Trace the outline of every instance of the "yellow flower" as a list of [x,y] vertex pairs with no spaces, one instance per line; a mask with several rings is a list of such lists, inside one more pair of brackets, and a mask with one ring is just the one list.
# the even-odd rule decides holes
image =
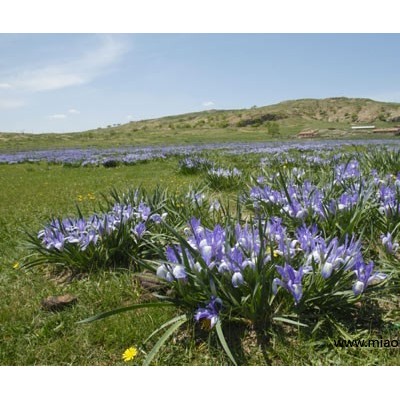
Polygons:
[[[279,252],[275,249],[273,251],[273,255],[275,258],[279,256]],[[266,252],[269,253],[271,252],[271,247],[269,246],[266,247]]]
[[126,362],[133,360],[136,357],[137,353],[138,352],[136,347],[131,347],[127,349],[126,349],[122,356],[123,360]]
[[18,269],[20,266],[19,262],[16,262],[13,266],[14,269]]

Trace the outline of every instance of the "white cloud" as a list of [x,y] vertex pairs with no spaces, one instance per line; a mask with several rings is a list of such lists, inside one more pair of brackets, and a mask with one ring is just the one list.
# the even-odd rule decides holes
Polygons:
[[80,114],[80,111],[76,109],[72,108],[68,110],[68,113],[71,114]]
[[13,86],[8,83],[0,83],[0,89],[8,89],[13,88],[11,87]]
[[216,104],[212,101],[206,101],[201,104],[205,107],[211,107],[215,105]]
[[67,117],[67,115],[65,114],[54,114],[47,117],[50,119],[66,119]]
[[23,107],[25,104],[25,102],[21,100],[7,99],[0,99],[0,109],[10,109]]
[[97,49],[89,51],[80,56],[63,63],[55,63],[16,72],[7,78],[8,84],[18,90],[33,92],[48,91],[85,84],[91,81],[101,74],[105,73],[107,69],[120,60],[122,56],[127,50],[125,43],[109,35],[100,35],[101,43]]
[[129,121],[133,120],[133,116],[132,115],[128,115],[125,117],[127,121],[128,119]]

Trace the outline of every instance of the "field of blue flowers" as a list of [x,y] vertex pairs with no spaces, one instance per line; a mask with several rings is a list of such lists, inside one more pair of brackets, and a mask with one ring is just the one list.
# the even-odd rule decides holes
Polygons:
[[146,162],[145,168],[151,168],[151,160],[174,160],[176,175],[197,183],[177,190],[162,182],[152,190],[141,187],[112,190],[90,211],[78,208],[74,216],[57,215],[42,221],[41,229],[27,232],[27,255],[20,264],[28,271],[41,269],[58,273],[67,272],[77,279],[83,274],[89,279],[101,271],[135,277],[140,292],[135,301],[95,313],[77,321],[81,329],[98,324],[104,319],[124,318],[127,313],[141,315],[168,308],[169,319],[156,326],[149,335],[124,353],[124,361],[140,360],[141,364],[163,363],[158,354],[184,334],[193,343],[206,343],[213,348],[224,350],[226,364],[254,364],[246,354],[248,344],[264,363],[271,363],[269,350],[276,341],[313,343],[318,351],[326,351],[335,339],[370,337],[388,338],[399,330],[398,299],[400,276],[400,142],[376,141],[287,143],[279,146],[244,144],[196,147],[96,150],[77,150],[0,155],[0,162],[9,164],[45,162],[80,168],[114,168]]

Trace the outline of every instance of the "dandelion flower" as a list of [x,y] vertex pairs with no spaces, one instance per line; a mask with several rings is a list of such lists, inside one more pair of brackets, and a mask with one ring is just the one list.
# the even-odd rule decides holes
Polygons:
[[126,362],[133,360],[136,357],[137,353],[138,352],[136,347],[131,347],[127,349],[126,349],[122,356],[123,360]]
[[14,269],[18,269],[20,266],[19,262],[16,262],[13,266]]

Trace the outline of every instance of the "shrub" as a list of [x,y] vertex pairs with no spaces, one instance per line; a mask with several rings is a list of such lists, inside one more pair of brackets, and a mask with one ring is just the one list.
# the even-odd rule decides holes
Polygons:
[[180,160],[179,159],[178,167],[180,172],[186,174],[194,174],[199,172],[204,171],[212,167],[212,162],[204,158],[197,156],[186,156],[186,157]]
[[234,189],[238,187],[242,181],[242,172],[235,168],[229,169],[225,169],[220,167],[218,168],[214,167],[207,171],[206,179],[209,184],[211,188],[219,190],[230,189]]
[[54,219],[41,230],[36,236],[30,235],[30,244],[34,252],[34,260],[26,263],[26,267],[42,264],[50,264],[63,268],[69,268],[76,272],[88,271],[96,269],[131,269],[136,271],[141,269],[141,258],[152,258],[155,254],[153,248],[159,240],[157,233],[157,226],[166,216],[153,212],[147,204],[140,202],[136,207],[129,204],[115,203],[108,212],[92,215],[85,219],[79,211],[79,218]]

